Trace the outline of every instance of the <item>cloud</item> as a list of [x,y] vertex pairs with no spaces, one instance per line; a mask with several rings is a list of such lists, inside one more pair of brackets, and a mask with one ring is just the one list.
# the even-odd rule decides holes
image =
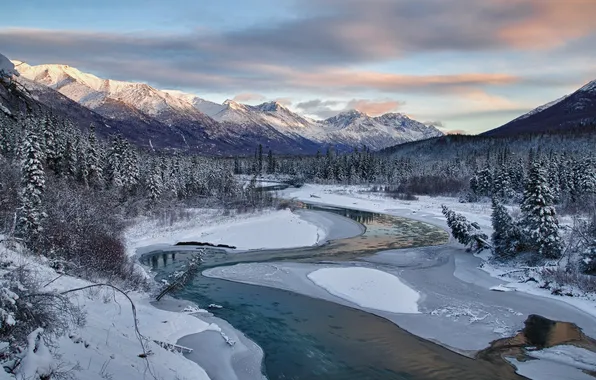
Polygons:
[[372,116],[376,116],[396,111],[405,103],[389,99],[380,99],[376,100],[366,99],[353,99],[348,101],[330,100],[313,99],[296,104],[296,109],[305,114],[325,119],[336,115],[341,112],[354,109]]
[[161,87],[193,87],[202,89],[233,92],[249,90],[265,92],[277,91],[282,83],[285,89],[296,90],[313,90],[332,93],[342,91],[348,94],[356,91],[375,90],[391,93],[399,91],[424,91],[428,92],[443,91],[458,87],[511,84],[520,81],[516,76],[502,73],[466,73],[446,75],[408,75],[343,68],[339,66],[326,65],[308,68],[297,65],[290,66],[268,61],[254,53],[243,55],[205,41],[206,37],[201,35],[157,35],[147,36],[101,33],[12,29],[0,30],[0,44],[9,54],[10,58],[23,60],[29,63],[63,63],[115,79],[145,81]]
[[388,100],[381,100],[377,101],[365,99],[353,99],[347,103],[345,109],[354,109],[372,116],[376,116],[391,112],[396,112],[403,104],[402,102],[386,99]]
[[283,105],[284,106],[288,107],[292,105],[293,103],[292,99],[287,97],[280,97],[282,98],[277,98],[273,100]]
[[267,98],[266,97],[260,94],[250,93],[241,93],[234,96],[233,100],[237,102],[258,102],[263,101]]
[[188,64],[217,67],[228,62],[232,64],[264,62],[295,67],[309,67],[377,62],[398,59],[410,54],[429,52],[484,52],[490,50],[540,48],[555,46],[594,33],[596,26],[591,19],[596,10],[596,2],[588,0],[498,0],[473,1],[469,0],[324,0],[296,0],[288,11],[296,16],[278,22],[253,24],[247,27],[217,31],[199,27],[186,34],[170,34],[93,33],[82,30],[66,31],[3,29],[0,34],[1,46],[42,56],[65,55],[67,49],[79,49],[73,55],[93,54],[123,58],[131,54]]
[[459,129],[455,129],[453,130],[445,130],[444,133],[448,135],[457,135],[470,134],[464,130]]
[[510,23],[500,30],[498,35],[504,41],[511,46],[522,49],[527,48],[533,49],[540,48],[548,48],[564,44],[568,41],[576,39],[592,34],[596,31],[596,25],[593,18],[596,13],[596,2],[588,0],[569,0],[565,1],[555,0],[505,0],[517,6],[530,6],[532,11],[527,17]]
[[438,120],[436,121],[426,121],[422,123],[428,126],[434,126],[440,129],[446,128],[444,122]]
[[298,111],[308,115],[323,119],[326,119],[330,117],[334,116],[340,112],[336,109],[340,102],[335,100],[329,100],[313,99],[296,104],[295,107]]

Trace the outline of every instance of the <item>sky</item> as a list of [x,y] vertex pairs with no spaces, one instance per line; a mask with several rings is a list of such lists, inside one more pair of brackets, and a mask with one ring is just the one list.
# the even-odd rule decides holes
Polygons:
[[217,102],[231,99],[251,104],[275,100],[302,114],[317,118],[327,118],[347,109],[356,109],[373,116],[389,112],[401,112],[419,121],[433,123],[449,133],[477,133],[497,127],[534,108],[569,93],[596,78],[596,0],[209,0],[27,0],[8,2],[2,6],[5,16],[0,23],[0,53],[12,59],[24,61],[32,65],[51,63],[66,64],[104,78],[145,82],[160,89],[178,89]]

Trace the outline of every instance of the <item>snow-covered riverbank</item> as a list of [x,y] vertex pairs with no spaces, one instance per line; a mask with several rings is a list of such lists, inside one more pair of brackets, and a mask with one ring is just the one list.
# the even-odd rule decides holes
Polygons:
[[[67,334],[56,341],[54,349],[59,358],[53,360],[52,366],[79,379],[97,380],[110,378],[115,380],[153,378],[166,380],[191,379],[208,380],[211,372],[214,379],[262,379],[261,364],[263,353],[259,347],[226,322],[194,307],[183,301],[168,299],[155,304],[148,293],[128,291],[127,295],[134,304],[134,310],[126,296],[106,287],[96,287],[89,290],[70,293],[67,297],[86,312],[86,322],[83,326],[70,329]],[[345,229],[339,231],[333,217],[322,215],[318,217],[309,212],[296,214],[286,210],[231,216],[224,216],[214,210],[195,210],[192,218],[182,218],[171,224],[148,219],[142,220],[129,229],[126,239],[128,252],[132,255],[157,243],[173,243],[183,240],[201,240],[230,243],[225,237],[232,236],[232,242],[245,249],[308,246],[324,242],[328,236],[341,236]],[[0,240],[0,253],[2,264],[8,267],[23,266],[35,274],[36,280],[45,285],[44,291],[59,292],[93,285],[92,282],[56,272],[43,257],[33,257],[22,252],[18,246],[10,249]],[[180,353],[170,351],[161,347],[162,343],[177,344],[195,349],[187,358]],[[350,228],[354,236],[363,231],[356,223]],[[11,377],[0,370],[0,379]],[[136,331],[137,326],[142,342],[142,346]]]
[[[206,275],[235,281],[284,289],[358,308],[377,314],[391,320],[412,333],[462,353],[471,353],[486,347],[492,340],[511,335],[522,327],[523,320],[530,314],[539,314],[552,319],[569,321],[577,324],[590,336],[596,336],[594,304],[586,300],[580,301],[584,307],[578,309],[572,300],[536,297],[537,290],[504,293],[491,290],[510,286],[507,281],[488,275],[497,273],[478,269],[484,264],[482,260],[467,253],[456,243],[452,242],[445,246],[382,252],[361,262],[333,264],[255,263],[208,270]],[[421,197],[420,201],[400,201],[365,192],[359,192],[357,188],[307,185],[300,189],[289,189],[282,192],[283,196],[304,201],[385,213],[412,218],[446,228],[440,209],[440,204],[446,204],[482,226],[490,233],[490,206],[479,204],[462,204],[452,198],[429,198]],[[362,295],[362,288],[348,276],[341,278],[341,292],[328,286],[319,286],[308,277],[324,268],[336,268],[348,266],[368,267],[372,270],[380,270],[397,277],[421,295],[418,304],[422,314],[407,314],[387,311],[380,307],[358,302],[358,297]],[[570,373],[582,374],[579,369],[570,367],[562,368],[560,363],[549,363],[550,367]],[[319,276],[319,285],[330,282],[330,278]],[[394,302],[399,302],[399,291]],[[369,281],[367,287],[373,286]]]
[[[295,212],[289,210],[267,211],[256,214],[223,215],[215,210],[190,210],[193,216],[181,219],[177,222],[167,226],[154,220],[144,220],[132,227],[128,232],[126,241],[129,254],[134,255],[146,253],[158,249],[176,249],[172,245],[180,241],[200,241],[215,244],[221,243],[237,246],[233,254],[242,254],[242,250],[306,247],[322,244],[328,240],[355,236],[362,233],[363,229],[360,224],[331,213],[302,210]],[[210,328],[182,333],[174,339],[165,341],[193,349],[192,353],[186,355],[187,359],[204,368],[211,378],[229,380],[240,379],[244,380],[261,379],[261,363],[263,356],[261,348],[228,323],[203,310],[197,313],[192,313],[191,317],[203,324],[207,324]],[[192,304],[183,300],[166,299],[159,302],[154,302],[150,305],[168,313],[177,314],[194,308]]]

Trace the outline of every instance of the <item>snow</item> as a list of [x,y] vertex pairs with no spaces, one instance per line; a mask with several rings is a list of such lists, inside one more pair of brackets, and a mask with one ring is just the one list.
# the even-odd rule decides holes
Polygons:
[[579,89],[579,91],[590,92],[595,91],[596,89],[596,80],[593,80],[585,85]]
[[527,355],[538,360],[530,360],[523,362],[518,361],[512,358],[507,359],[518,368],[516,372],[523,376],[536,380],[566,379],[567,380],[589,380],[595,378],[582,371],[596,371],[596,353],[579,347],[568,345],[562,345],[554,347],[548,348],[538,351],[526,351]]
[[513,121],[517,121],[525,119],[531,116],[555,105],[566,99],[569,95],[565,95],[555,100],[551,101],[536,108],[524,114],[513,120]]
[[507,286],[502,285],[504,284],[498,284],[500,285],[490,287],[489,289],[494,291],[505,292],[515,291],[515,289]]
[[363,307],[395,313],[418,313],[418,304],[419,294],[402,282],[395,276],[379,270],[359,267],[351,268],[322,268],[307,275],[309,279],[332,294]]
[[52,356],[41,336],[45,330],[42,328],[38,328],[29,334],[27,346],[26,354],[17,370],[17,378],[28,379],[35,379],[39,377],[49,377],[55,369]]
[[[490,203],[462,203],[452,197],[437,197],[419,196],[419,201],[404,201],[387,197],[380,194],[371,193],[368,186],[312,185],[308,184],[298,189],[289,188],[279,193],[285,197],[313,203],[319,202],[338,207],[345,207],[406,217],[436,225],[447,230],[445,219],[441,212],[441,205],[445,204],[450,209],[465,216],[469,221],[478,223],[483,231],[489,236],[492,232],[491,213],[492,209]],[[520,268],[505,265],[497,266],[488,262],[491,253],[486,250],[475,256],[481,259],[480,269],[496,279],[501,280],[489,285],[490,281],[481,278],[476,274],[470,278],[457,264],[454,274],[465,282],[478,281],[477,285],[489,288],[501,282],[503,287],[533,295],[552,299],[564,302],[596,318],[596,297],[583,294],[574,294],[574,298],[552,295],[549,290],[542,289],[534,282],[518,283],[515,278],[507,274]],[[517,212],[518,208],[507,206],[510,212]],[[567,225],[570,220],[562,219],[560,225]],[[464,247],[452,242],[454,247]],[[455,263],[459,262],[456,256]]]
[[134,255],[138,248],[150,246],[157,244],[175,244],[182,241],[193,241],[208,242],[214,244],[225,244],[234,246],[239,250],[264,249],[274,249],[312,246],[323,242],[327,234],[324,226],[319,226],[303,219],[300,215],[287,210],[270,211],[259,214],[244,214],[225,216],[221,215],[221,211],[213,210],[188,210],[192,213],[189,219],[177,222],[172,225],[163,225],[154,220],[146,219],[138,222],[126,232],[127,251],[129,255]]
[[303,220],[296,214],[287,209],[260,216],[252,217],[247,220],[198,229],[187,234],[181,235],[177,238],[187,241],[194,240],[205,241],[215,244],[222,243],[235,246],[240,250],[289,248],[315,245],[324,239],[324,231],[316,226]]
[[[66,336],[59,338],[55,343],[56,352],[59,356],[50,361],[38,341],[36,353],[30,357],[21,371],[28,376],[52,367],[71,372],[76,379],[97,380],[112,378],[116,380],[153,378],[152,374],[163,380],[190,379],[209,380],[208,375],[200,366],[179,354],[168,351],[160,347],[154,340],[174,344],[184,336],[205,331],[218,330],[218,326],[203,321],[186,313],[172,312],[160,310],[151,305],[149,296],[145,293],[133,292],[126,293],[135,304],[139,331],[143,335],[145,348],[150,354],[145,360],[137,355],[143,353],[135,331],[134,316],[130,303],[125,296],[108,288],[104,287],[69,293],[70,301],[86,310],[86,325],[81,328],[71,328]],[[5,244],[0,242],[0,250],[4,260],[25,266],[34,271],[40,283],[47,283],[55,279],[45,290],[49,292],[58,292],[93,285],[88,281],[64,275],[60,275],[46,265],[44,261],[6,248]]]
[[7,75],[5,76],[10,76],[14,75],[18,76],[19,74],[18,72],[14,70],[14,64],[8,58],[1,54],[0,55],[0,74]]
[[[325,144],[342,144],[348,147],[364,145],[375,150],[405,142],[434,137],[443,135],[437,128],[427,126],[402,114],[390,113],[377,117],[371,117],[356,111],[347,112],[323,121],[316,121],[295,113],[277,102],[267,102],[255,106],[243,104],[230,100],[220,104],[203,99],[195,95],[175,90],[160,90],[143,83],[128,82],[100,78],[67,65],[51,64],[32,66],[19,61],[17,69],[23,77],[48,86],[57,90],[69,98],[108,117],[112,116],[109,112],[125,112],[120,109],[116,109],[105,101],[111,100],[122,103],[169,125],[173,124],[178,118],[194,121],[204,121],[205,114],[217,122],[226,122],[213,132],[235,138],[244,133],[259,134],[262,139],[273,138],[308,139],[314,143]],[[135,112],[130,116],[139,117]]]
[[[57,353],[61,355],[61,368],[73,369],[76,378],[95,380],[110,378],[119,379],[156,378],[165,379],[210,379],[204,368],[180,355],[162,348],[157,342],[175,344],[180,341],[182,345],[200,348],[201,352],[190,354],[197,362],[205,363],[213,373],[225,374],[224,378],[262,378],[260,371],[260,360],[262,353],[259,347],[223,321],[213,318],[205,311],[193,305],[187,305],[177,311],[160,310],[150,303],[151,299],[148,294],[133,292],[128,293],[136,308],[139,332],[143,335],[146,350],[151,353],[146,360],[137,356],[143,352],[135,332],[134,318],[130,303],[124,295],[107,288],[71,293],[69,297],[76,304],[81,306],[87,312],[86,325],[70,332],[56,342]],[[316,218],[305,218],[288,210],[270,211],[254,215],[223,215],[217,210],[190,210],[189,216],[171,224],[148,219],[138,219],[126,233],[128,252],[133,255],[138,247],[159,243],[173,243],[184,240],[197,240],[236,245],[241,249],[270,248],[283,248],[312,245],[322,242],[327,233],[337,234],[330,226],[330,217],[322,218],[318,226]],[[4,256],[19,262],[25,262],[39,273],[40,281],[47,282],[58,277],[47,291],[61,291],[91,285],[88,281],[58,274],[43,263],[9,250],[3,249]],[[49,367],[39,355],[29,357],[32,364],[23,369],[28,375]],[[252,363],[249,368],[235,369],[236,360]],[[353,228],[354,235],[362,231],[358,228]],[[231,345],[225,341],[231,339],[237,344]],[[188,314],[198,312],[198,317]]]
[[590,371],[596,371],[596,353],[582,348],[570,345],[561,345],[537,351],[528,351],[527,354],[532,357],[543,360],[547,360],[563,364],[580,369]]

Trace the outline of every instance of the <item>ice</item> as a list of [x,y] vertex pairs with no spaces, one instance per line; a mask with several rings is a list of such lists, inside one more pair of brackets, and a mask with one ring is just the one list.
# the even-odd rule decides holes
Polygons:
[[375,269],[359,267],[351,267],[349,268],[323,268],[308,274],[308,278],[334,295],[347,300],[363,307],[395,313],[419,313],[418,307],[419,293],[407,286],[395,276]]

